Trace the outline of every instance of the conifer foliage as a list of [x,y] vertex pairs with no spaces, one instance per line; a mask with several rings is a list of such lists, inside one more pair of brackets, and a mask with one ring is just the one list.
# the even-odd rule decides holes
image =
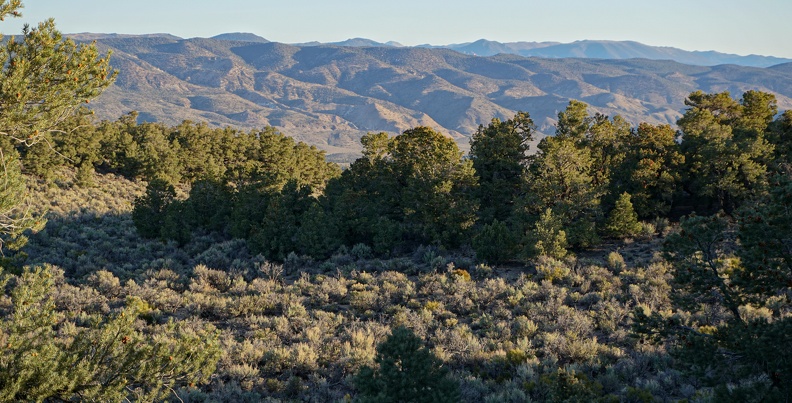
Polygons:
[[[16,249],[24,243],[23,231],[41,226],[44,221],[32,217],[24,204],[25,186],[19,173],[20,169],[16,147],[28,147],[49,138],[50,133],[64,130],[63,122],[82,110],[80,106],[94,98],[113,81],[116,73],[109,68],[109,55],[101,57],[94,45],[78,45],[62,36],[55,28],[54,22],[50,19],[33,28],[25,26],[21,36],[6,39],[0,47],[0,123],[0,233],[0,252],[4,243]],[[19,17],[22,4],[20,0],[1,0],[0,5],[0,22],[7,17]]]
[[423,341],[408,328],[402,326],[395,328],[389,338],[377,347],[376,361],[378,368],[363,367],[355,379],[359,394],[357,402],[454,402],[459,401],[459,385],[447,377],[448,371],[424,345]]
[[207,380],[214,371],[220,353],[216,333],[211,328],[195,329],[173,322],[140,330],[141,300],[131,299],[125,308],[103,318],[92,318],[90,326],[81,326],[56,308],[53,295],[58,284],[63,282],[62,272],[45,267],[25,271],[21,276],[13,277],[0,273],[0,287],[12,282],[10,293],[11,305],[0,321],[0,340],[2,344],[2,355],[0,359],[0,401],[86,400],[91,401],[120,401],[126,399],[141,401],[151,401],[163,399],[172,393],[173,388]]
[[624,238],[635,235],[640,231],[640,224],[636,213],[631,202],[631,194],[624,192],[616,202],[615,208],[611,212],[606,222],[605,229],[611,236]]

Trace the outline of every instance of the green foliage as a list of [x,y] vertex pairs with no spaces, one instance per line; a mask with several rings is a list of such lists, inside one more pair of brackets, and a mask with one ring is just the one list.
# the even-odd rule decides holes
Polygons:
[[570,268],[561,261],[548,255],[540,255],[536,263],[536,271],[540,279],[555,282],[559,280],[564,280],[570,273]]
[[664,247],[670,255],[669,259],[674,263],[676,280],[689,291],[691,296],[697,301],[704,302],[715,302],[722,301],[735,317],[735,319],[740,320],[739,307],[742,301],[737,291],[731,289],[728,274],[732,271],[731,261],[722,258],[727,239],[728,219],[720,215],[714,215],[709,217],[691,216],[683,219],[680,223],[680,232],[668,236]]
[[567,255],[567,242],[566,233],[563,229],[563,224],[559,217],[554,214],[552,209],[548,208],[539,218],[533,229],[528,235],[528,256],[547,256],[560,259]]
[[737,252],[743,267],[733,273],[732,277],[735,284],[745,290],[751,297],[751,302],[758,303],[779,294],[784,290],[784,284],[788,289],[792,287],[792,175],[776,175],[771,181],[772,186],[769,194],[751,205],[746,206],[738,213],[738,234],[741,248]]
[[147,238],[157,238],[163,235],[161,231],[168,207],[173,203],[176,194],[174,186],[163,180],[155,179],[148,184],[145,195],[135,199],[132,214],[133,221],[140,235]]
[[716,94],[705,94],[699,91],[691,94],[686,103],[690,107],[677,123],[683,134],[681,149],[685,157],[685,166],[690,189],[694,196],[708,198],[715,208],[730,212],[750,197],[761,193],[766,187],[766,163],[771,157],[773,148],[763,136],[776,110],[775,99],[772,95],[747,92],[739,103],[731,98],[728,92]]
[[[583,143],[586,148],[590,149],[593,162],[591,173],[595,186],[615,188],[614,180],[615,172],[625,160],[631,134],[631,130],[629,122],[619,116],[610,119],[606,116],[598,113],[593,116],[591,126]],[[610,205],[616,194],[612,192],[604,194],[605,204]]]
[[479,216],[482,223],[488,224],[495,220],[505,221],[511,216],[515,201],[521,189],[527,166],[529,143],[533,138],[535,126],[528,113],[520,112],[512,118],[504,121],[493,119],[487,127],[479,126],[477,132],[472,135],[470,155],[478,179],[479,187],[477,191],[477,196],[480,206]]
[[666,248],[675,270],[676,289],[686,291],[685,297],[676,299],[685,307],[695,308],[704,304],[727,310],[731,315],[722,315],[720,320],[687,325],[682,317],[663,318],[659,313],[637,313],[637,322],[644,333],[657,332],[669,338],[676,347],[675,353],[688,365],[688,370],[715,386],[716,395],[733,400],[753,396],[769,400],[784,400],[792,397],[791,368],[786,346],[791,342],[788,304],[783,296],[789,289],[789,267],[783,245],[788,232],[780,232],[789,224],[788,187],[781,185],[755,207],[744,209],[739,229],[735,232],[733,224],[722,216],[692,217],[682,220],[680,232],[667,237]]
[[582,141],[589,130],[592,120],[588,113],[588,105],[583,102],[576,100],[571,100],[566,109],[558,113],[558,122],[556,126],[556,137],[560,138],[571,139],[574,141]]
[[628,138],[626,154],[620,166],[616,168],[611,181],[611,193],[615,195],[623,190],[631,194],[631,200],[639,217],[646,218],[663,216],[669,213],[675,200],[679,196],[682,173],[681,165],[685,160],[679,149],[676,131],[668,125],[662,125],[656,126],[641,122]]
[[[45,134],[60,130],[62,122],[79,111],[79,107],[97,96],[112,83],[116,73],[109,68],[109,55],[101,58],[95,45],[78,45],[69,39],[65,39],[55,28],[54,21],[50,19],[33,28],[25,27],[22,31],[22,36],[9,38],[0,49],[0,58],[3,62],[0,81],[0,102],[4,105],[0,118],[1,134],[21,144],[32,145],[42,140]],[[3,17],[11,14],[15,16],[21,3],[2,1]]]
[[[406,376],[394,354],[430,363],[410,370],[422,374],[452,366],[461,386],[448,396],[467,401],[636,401],[694,399],[703,395],[729,399],[789,400],[789,284],[790,182],[784,171],[785,114],[772,123],[776,109],[771,95],[748,91],[739,103],[722,94],[692,94],[679,138],[671,127],[642,124],[632,130],[621,117],[589,116],[584,103],[575,101],[560,115],[556,136],[543,140],[535,157],[524,156],[533,128],[527,113],[478,129],[469,161],[464,160],[453,141],[425,127],[415,128],[393,138],[383,133],[363,136],[363,156],[342,173],[317,150],[268,129],[248,133],[186,122],[174,127],[138,122],[134,114],[94,126],[79,116],[61,123],[72,128],[44,134],[32,148],[1,135],[0,145],[14,171],[0,200],[10,200],[12,219],[23,218],[24,179],[17,154],[21,155],[25,171],[57,182],[49,187],[38,181],[34,206],[52,204],[52,220],[23,251],[34,261],[58,263],[70,275],[47,292],[55,324],[27,338],[50,342],[12,370],[37,385],[16,400],[35,400],[39,390],[71,391],[53,386],[62,382],[61,351],[78,351],[70,365],[91,367],[74,379],[93,379],[74,400],[163,399],[169,393],[195,401],[271,399],[337,401],[353,391],[351,374],[364,367],[357,379],[362,401],[411,391],[392,385],[449,379],[430,375]],[[222,352],[211,385],[195,388],[155,369],[168,365],[181,337],[202,348],[196,333],[216,342],[202,321],[220,323]],[[667,223],[691,208],[706,210],[723,206],[732,216],[688,217],[666,243],[666,256],[654,253],[653,226],[637,227],[637,217],[658,219],[661,236],[675,228]],[[407,326],[433,345],[432,355],[418,339],[375,351],[376,341],[398,326]],[[608,255],[610,245],[580,252],[581,260],[567,258],[567,247],[584,248],[597,243],[598,228],[615,236],[639,236]],[[513,263],[518,250],[537,269],[475,267],[468,241],[481,261]],[[125,392],[116,387],[118,365],[153,374],[146,381],[131,379]],[[96,364],[89,346],[103,345],[118,362]],[[186,372],[209,375],[211,359],[188,360]],[[120,190],[110,172],[149,181],[149,188],[129,182]],[[663,341],[663,346],[632,342],[625,331],[632,324],[644,340]],[[11,318],[13,296],[7,294],[0,307]],[[188,199],[178,200],[171,184],[190,191]],[[725,181],[712,185],[683,171]],[[130,343],[152,360],[123,350]],[[36,311],[50,312],[45,298]],[[143,235],[177,242],[141,240]],[[24,280],[12,279],[8,293]],[[286,271],[270,261],[285,261]]]
[[[0,178],[0,249],[11,246],[17,248],[25,243],[22,231],[39,228],[43,220],[33,218],[24,206],[25,184],[20,173],[18,155],[11,149],[16,146],[28,147],[48,139],[50,134],[62,130],[63,121],[76,114],[87,112],[79,107],[99,95],[101,91],[112,83],[116,73],[109,70],[109,56],[100,59],[96,45],[76,45],[72,40],[64,39],[51,19],[41,23],[35,28],[24,27],[20,37],[11,37],[0,46],[0,105],[0,160],[2,164]],[[10,16],[18,17],[21,1],[0,1],[0,20]]]
[[471,162],[462,160],[461,154],[453,140],[425,127],[418,127],[386,141],[384,135],[367,135],[362,141],[366,146],[364,157],[359,159],[335,181],[328,185],[327,196],[346,244],[369,243],[377,253],[389,252],[398,246],[436,243],[453,247],[459,246],[475,219],[477,206],[472,194],[477,184]]
[[424,345],[423,341],[409,329],[404,327],[396,327],[386,341],[377,346],[377,354],[375,360],[378,368],[363,367],[356,377],[355,383],[359,394],[356,401],[367,402],[454,402],[459,400],[459,385],[447,376],[448,370],[441,365],[436,358]]
[[593,160],[588,148],[578,148],[573,138],[567,137],[546,137],[539,145],[540,152],[534,158],[531,164],[528,186],[529,193],[525,203],[527,208],[531,210],[537,215],[551,208],[566,229],[569,243],[575,246],[590,246],[595,237],[594,224],[600,215],[600,199],[603,193],[603,187],[595,185],[592,173]]
[[484,225],[475,236],[473,240],[473,247],[479,260],[492,264],[498,264],[507,262],[514,259],[517,255],[519,251],[519,245],[517,237],[513,230],[508,227],[506,223],[494,219],[493,223]]
[[184,218],[192,229],[199,228],[210,231],[224,231],[230,217],[232,206],[232,191],[223,183],[218,180],[206,180],[194,181],[188,197],[184,203],[185,205]]
[[403,185],[399,199],[402,223],[407,234],[416,238],[418,243],[427,243],[436,242],[453,247],[460,244],[466,231],[474,223],[477,206],[471,194],[476,185],[475,173],[471,162],[462,160],[462,156],[453,140],[426,127],[420,127],[406,131],[393,139],[390,150],[391,162],[398,179]]
[[264,216],[258,227],[254,229],[249,241],[252,250],[256,253],[260,253],[271,259],[282,261],[292,252],[299,252],[296,235],[300,228],[300,222],[302,217],[309,209],[313,201],[309,196],[312,192],[310,188],[297,186],[296,182],[290,182],[283,190],[269,198],[264,210]]
[[165,398],[171,395],[176,387],[208,380],[209,375],[214,372],[220,353],[216,332],[210,329],[195,329],[172,322],[162,326],[141,330],[137,324],[139,311],[132,305],[109,317],[93,319],[87,327],[79,326],[56,311],[52,295],[55,285],[53,271],[46,269],[25,270],[21,277],[15,278],[10,293],[12,307],[9,315],[5,315],[0,325],[0,336],[3,346],[3,356],[0,360],[0,400],[42,401],[51,399],[113,401],[128,399],[151,401]]
[[616,202],[614,209],[609,214],[604,227],[605,231],[611,236],[621,238],[635,236],[641,230],[641,226],[639,222],[635,211],[631,202],[631,194],[624,192]]
[[571,370],[560,368],[556,372],[544,375],[540,378],[541,385],[547,390],[543,401],[554,402],[589,402],[596,401],[602,394],[602,386],[588,378],[585,374]]
[[[337,225],[332,217],[327,214],[322,206],[318,202],[310,205],[300,218],[300,225],[295,235],[295,238],[298,250],[303,254],[318,259],[325,259],[331,256],[341,245],[341,241],[338,236],[338,232]],[[356,249],[352,248],[352,253],[355,254]]]
[[792,111],[785,111],[770,125],[770,129],[767,134],[767,139],[774,147],[774,165],[789,167],[792,163]]
[[3,172],[0,176],[0,252],[17,250],[23,246],[27,239],[23,232],[30,229],[40,229],[45,224],[43,218],[35,217],[25,203],[27,190],[25,180],[21,173],[20,163],[14,151],[0,149],[0,168]]

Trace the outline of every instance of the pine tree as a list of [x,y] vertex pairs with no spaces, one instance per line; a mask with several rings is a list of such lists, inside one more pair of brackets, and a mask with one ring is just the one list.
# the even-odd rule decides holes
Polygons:
[[518,249],[518,243],[514,232],[510,229],[506,223],[495,219],[492,223],[484,225],[476,235],[473,240],[473,247],[476,253],[478,259],[491,264],[497,264],[509,261],[517,255]]
[[377,368],[363,367],[355,378],[355,384],[360,394],[355,401],[362,402],[429,402],[438,403],[459,401],[459,385],[448,377],[448,371],[424,345],[423,341],[408,328],[401,326],[394,330],[386,341],[378,345],[376,358]]
[[765,138],[765,132],[777,111],[775,97],[770,94],[747,91],[740,102],[732,99],[729,93],[708,94],[698,91],[691,94],[685,103],[690,107],[677,123],[683,134],[681,148],[685,158],[685,170],[688,174],[686,186],[700,204],[707,203],[713,212],[722,209],[729,213],[749,199],[765,191],[767,184],[767,162],[773,159],[773,146]]
[[512,118],[505,121],[494,118],[488,126],[480,126],[471,139],[470,157],[478,179],[479,187],[476,192],[481,208],[479,218],[481,223],[488,224],[495,220],[505,221],[510,218],[515,201],[521,190],[526,172],[528,156],[529,143],[532,139],[535,126],[529,114],[525,112],[520,112]]
[[[91,113],[79,107],[97,96],[112,83],[116,73],[109,68],[109,55],[101,58],[95,45],[76,45],[72,40],[66,39],[55,28],[54,23],[51,19],[41,23],[35,28],[24,27],[21,37],[11,37],[0,46],[0,136],[0,158],[2,165],[0,176],[0,237],[22,241],[21,235],[23,231],[42,224],[44,220],[32,218],[24,204],[25,184],[20,174],[18,156],[11,148],[32,146],[48,137],[50,133],[62,131],[63,122],[77,113]],[[0,21],[10,16],[19,18],[22,5],[21,0],[0,0]]]
[[15,150],[0,149],[0,195],[0,250],[16,250],[22,247],[27,239],[23,234],[25,230],[40,228],[43,224],[43,220],[33,216],[24,203],[26,195],[26,184],[21,172],[21,166]]
[[[220,356],[218,333],[210,326],[202,328],[172,322],[143,329],[139,317],[141,300],[129,299],[124,309],[85,325],[56,310],[54,298],[58,281],[65,281],[53,268],[27,269],[21,276],[13,277],[0,273],[0,287],[11,283],[7,297],[10,303],[10,313],[0,318],[0,334],[3,340],[3,349],[0,358],[0,401],[161,401],[173,393],[174,388],[208,380]],[[73,329],[64,333],[62,329]]]
[[624,192],[616,202],[614,209],[610,213],[605,225],[605,231],[611,236],[619,238],[629,237],[635,235],[640,231],[641,227],[631,201],[631,194]]
[[559,217],[555,215],[551,209],[547,208],[536,223],[533,230],[528,235],[528,242],[527,240],[528,251],[527,255],[530,257],[539,256],[547,256],[560,259],[567,255],[567,238],[566,233],[563,229],[563,224]]
[[176,194],[174,186],[163,180],[153,180],[147,186],[146,193],[135,200],[132,215],[132,219],[136,228],[141,236],[147,238],[157,238],[161,236],[161,232],[166,213],[166,209],[173,203]]

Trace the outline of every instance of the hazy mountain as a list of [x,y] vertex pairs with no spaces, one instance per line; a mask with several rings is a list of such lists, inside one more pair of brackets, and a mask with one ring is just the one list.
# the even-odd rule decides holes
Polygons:
[[77,41],[90,41],[102,39],[134,38],[164,38],[172,40],[181,40],[182,38],[174,35],[165,33],[143,34],[129,34],[107,33],[75,33],[66,35],[69,37]]
[[351,38],[346,40],[337,42],[329,42],[325,43],[316,41],[302,43],[292,44],[294,46],[332,46],[355,47],[403,47],[404,45],[394,41],[385,42],[385,43],[375,41],[370,39],[362,38]]
[[226,33],[214,36],[211,39],[225,40],[232,41],[256,42],[257,43],[265,43],[270,42],[264,38],[254,34],[250,33],[236,32],[238,33]]
[[363,47],[400,47],[404,46],[397,42],[391,41],[384,43],[379,42],[364,38],[353,38],[343,41],[330,43],[328,44],[340,46]]
[[766,67],[782,63],[792,62],[792,59],[753,55],[743,56],[712,51],[687,51],[671,47],[659,47],[646,45],[632,41],[598,41],[587,40],[564,44],[557,44],[549,46],[508,52],[526,56],[532,56],[552,58],[587,58],[610,59],[622,59],[643,58],[655,60],[672,60],[686,64],[706,66],[712,66],[724,64],[733,64],[757,67]]
[[559,44],[559,42],[518,42],[504,43],[483,39],[474,42],[436,46],[425,44],[418,47],[433,48],[446,48],[470,55],[485,56],[491,56],[503,53],[506,54],[517,54],[533,49],[546,47]]
[[[744,56],[713,51],[688,51],[671,47],[650,46],[638,42],[627,41],[584,40],[570,43],[548,42],[510,42],[504,43],[483,39],[474,42],[444,45],[433,45],[425,44],[416,46],[423,48],[442,48],[454,50],[465,54],[481,56],[493,56],[499,54],[512,54],[529,57],[558,58],[628,59],[641,58],[655,60],[672,60],[680,63],[701,66],[714,66],[724,64],[732,64],[755,67],[768,67],[778,64],[792,62],[792,59],[769,56],[751,55]],[[342,46],[357,46],[341,43],[333,43]],[[375,42],[363,39],[358,40],[363,41]]]
[[194,38],[185,40],[162,37],[98,38],[99,46],[114,50],[111,62],[120,72],[117,82],[92,104],[101,118],[114,119],[131,110],[140,110],[142,119],[173,124],[185,119],[248,128],[271,125],[298,139],[338,153],[358,150],[358,138],[367,131],[399,132],[418,125],[428,125],[456,138],[462,146],[468,143],[467,136],[494,117],[507,118],[519,110],[529,111],[542,132],[551,133],[556,115],[573,98],[589,103],[593,113],[618,114],[633,122],[674,123],[684,108],[684,98],[697,88],[709,92],[728,90],[737,95],[751,88],[776,93],[781,109],[792,109],[792,64],[763,68],[728,65],[709,67],[643,59],[618,60],[529,58],[508,54],[485,57],[470,56],[452,50],[409,47],[376,47],[304,46]]

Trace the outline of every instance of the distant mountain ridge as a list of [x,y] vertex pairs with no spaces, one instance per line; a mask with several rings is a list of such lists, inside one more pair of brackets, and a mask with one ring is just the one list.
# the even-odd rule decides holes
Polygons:
[[[614,59],[620,60],[638,58],[654,60],[671,60],[686,64],[702,66],[714,66],[724,64],[732,64],[755,67],[767,67],[792,61],[792,59],[771,56],[730,54],[713,51],[688,51],[672,47],[652,46],[633,41],[587,40],[576,41],[571,43],[549,42],[512,42],[504,43],[481,39],[474,42],[444,45],[432,45],[426,44],[415,46],[422,48],[442,48],[454,50],[465,54],[481,56],[493,56],[499,54],[513,54],[528,57],[561,58],[581,58]],[[400,43],[391,41],[384,43],[364,38],[352,38],[344,41],[327,43],[315,42],[295,44],[297,46],[307,46],[330,45],[356,47],[404,47]],[[224,37],[218,34],[214,39],[244,40],[234,36]],[[262,39],[254,34],[246,34]],[[227,35],[241,35],[239,34],[223,34]]]
[[226,33],[217,35],[211,38],[212,39],[234,41],[239,41],[261,43],[266,43],[270,42],[266,39],[257,35],[250,33],[237,32],[235,33]]
[[474,56],[443,48],[320,45],[298,46],[258,40],[239,40],[246,37],[176,39],[166,36],[127,37],[107,35],[95,37],[100,48],[114,51],[111,62],[120,73],[116,83],[91,105],[99,117],[113,120],[132,110],[140,111],[140,120],[177,124],[183,120],[204,121],[211,125],[257,129],[270,124],[293,137],[335,153],[355,152],[361,148],[357,140],[366,132],[385,131],[395,133],[420,125],[430,126],[457,139],[459,145],[468,145],[468,136],[492,118],[508,118],[520,110],[530,112],[541,132],[551,134],[557,114],[573,98],[591,104],[591,111],[612,116],[618,114],[635,123],[642,121],[674,124],[685,108],[684,99],[691,92],[699,89],[709,92],[731,91],[737,97],[747,90],[760,90],[775,93],[781,109],[792,109],[792,63],[765,68],[724,65],[711,67],[686,65],[667,60],[632,59],[626,60],[536,58],[503,53],[490,57]]

